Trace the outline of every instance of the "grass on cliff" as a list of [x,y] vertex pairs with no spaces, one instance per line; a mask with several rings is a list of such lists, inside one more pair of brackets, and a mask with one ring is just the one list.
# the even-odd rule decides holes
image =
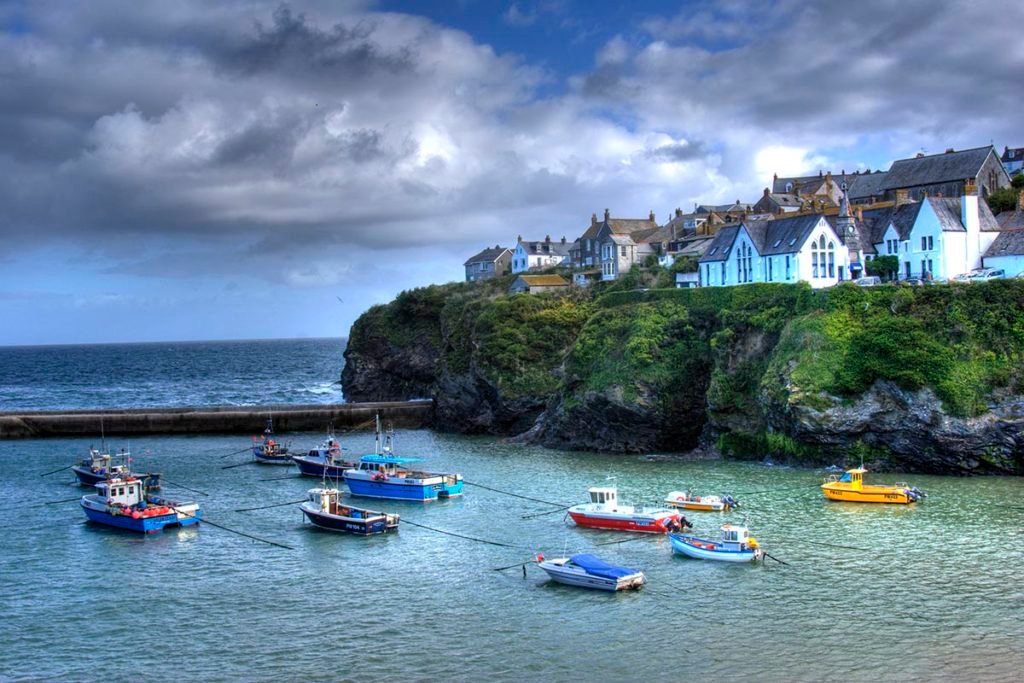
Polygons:
[[[931,386],[952,415],[973,416],[986,412],[988,399],[999,387],[1020,391],[1024,353],[1024,282],[996,281],[981,284],[936,286],[921,288],[892,287],[860,288],[848,284],[829,290],[824,309],[790,322],[774,354],[773,367],[777,371],[789,363],[793,384],[813,406],[821,392],[851,397],[865,391],[877,379],[889,380],[910,391]],[[766,391],[779,389],[768,385],[779,372],[766,373]]]

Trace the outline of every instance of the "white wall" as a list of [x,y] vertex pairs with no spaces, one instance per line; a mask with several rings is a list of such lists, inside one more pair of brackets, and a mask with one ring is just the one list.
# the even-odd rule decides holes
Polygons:
[[[848,279],[848,268],[849,262],[847,249],[840,241],[826,220],[822,218],[805,242],[797,257],[799,273],[798,279],[806,281],[814,288],[821,288],[831,286],[838,283],[842,274],[843,281]],[[813,259],[811,245],[819,241],[823,235],[827,246],[830,241],[834,246],[834,267],[831,278],[827,271],[827,265],[823,275],[820,267],[816,278],[813,267]]]
[[1024,255],[1007,255],[1009,256],[987,257],[984,258],[984,267],[989,268],[1001,268],[1005,270],[1007,277],[1014,277],[1019,274],[1024,273]]

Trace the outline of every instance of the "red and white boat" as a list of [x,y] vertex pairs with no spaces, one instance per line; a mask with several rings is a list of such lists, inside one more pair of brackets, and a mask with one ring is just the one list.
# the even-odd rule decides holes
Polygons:
[[617,489],[613,487],[593,487],[588,490],[592,502],[569,508],[568,514],[579,527],[651,533],[664,533],[682,528],[681,516],[677,511],[661,508],[649,508],[620,504],[617,498]]

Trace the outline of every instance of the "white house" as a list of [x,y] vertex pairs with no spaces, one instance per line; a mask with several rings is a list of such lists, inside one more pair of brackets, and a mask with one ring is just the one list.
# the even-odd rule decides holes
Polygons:
[[973,181],[967,181],[961,197],[941,197],[925,196],[922,201],[896,206],[876,228],[875,249],[879,255],[896,255],[900,263],[900,278],[917,277],[945,279],[982,267],[982,257],[999,235],[999,225],[985,202],[978,199]]
[[1000,233],[983,255],[983,267],[1005,270],[1005,277],[1013,277],[1024,274],[1024,230],[1008,230]]
[[562,264],[568,261],[572,245],[567,243],[565,237],[561,237],[561,241],[552,241],[549,234],[543,241],[524,241],[520,235],[512,257],[512,273],[519,273]]
[[700,262],[700,280],[702,286],[725,286],[758,282],[789,282],[805,281],[815,288],[827,287],[848,279],[849,256],[845,241],[840,238],[835,225],[837,217],[827,217],[817,213],[766,221],[745,220],[738,225],[721,228]]

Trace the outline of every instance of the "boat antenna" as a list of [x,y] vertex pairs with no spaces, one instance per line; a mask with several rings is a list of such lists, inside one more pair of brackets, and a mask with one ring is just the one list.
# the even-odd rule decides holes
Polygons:
[[375,413],[375,451],[377,455],[381,455],[381,430],[380,417],[379,413]]
[[101,438],[101,448],[103,452],[106,452],[105,436],[103,416],[100,414]]

